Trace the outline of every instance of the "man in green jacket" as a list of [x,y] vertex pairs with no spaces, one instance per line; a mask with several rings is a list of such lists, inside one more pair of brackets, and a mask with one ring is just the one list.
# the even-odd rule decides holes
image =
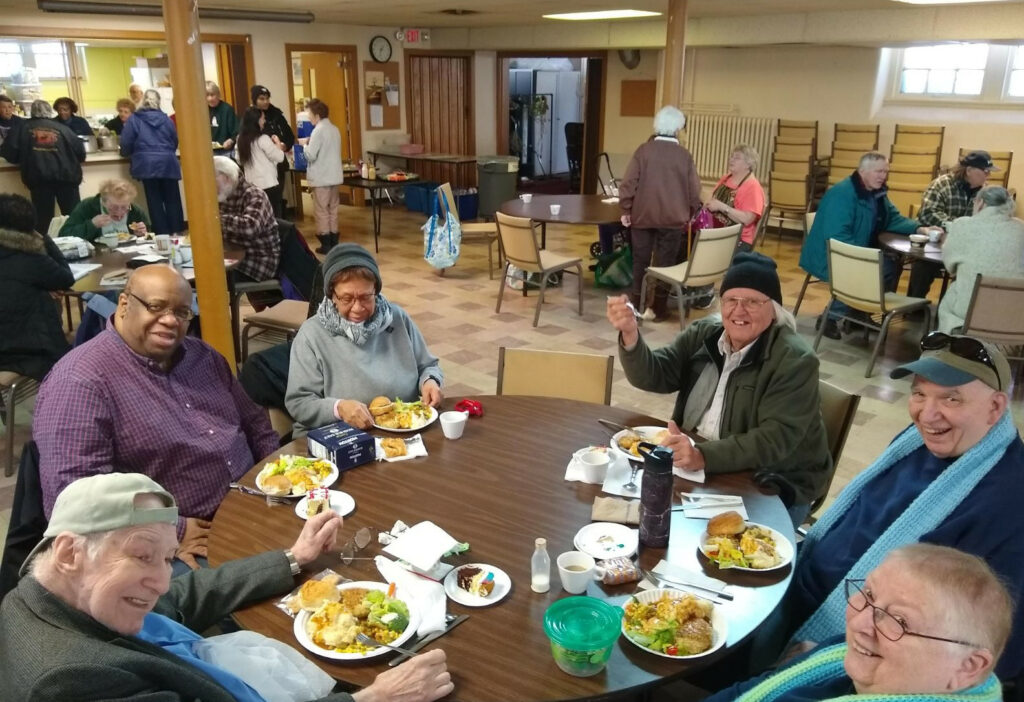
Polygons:
[[237,114],[231,105],[221,99],[221,91],[218,85],[211,81],[206,81],[206,98],[209,109],[211,128],[211,137],[213,142],[221,144],[221,148],[213,150],[215,155],[226,155],[233,149],[239,129]]
[[[721,314],[690,324],[670,345],[651,351],[642,338],[626,295],[607,300],[607,318],[619,332],[619,357],[627,377],[634,386],[651,392],[678,393],[665,444],[673,448],[675,469],[721,473],[749,470],[778,474],[791,485],[796,496],[790,510],[795,526],[802,522],[814,500],[826,492],[833,469],[821,414],[818,387],[818,360],[813,350],[796,331],[794,318],[781,304],[781,287],[774,261],[760,252],[737,253],[720,287]],[[692,446],[679,428],[707,440]]]
[[111,179],[101,184],[99,193],[95,196],[81,200],[71,213],[60,229],[59,236],[66,237],[77,237],[92,242],[105,234],[133,233],[137,235],[144,235],[150,229],[150,223],[144,211],[132,202],[138,195],[137,188],[131,182],[120,179]]
[[[879,248],[878,235],[885,231],[908,235],[916,231],[926,233],[928,228],[919,226],[917,220],[904,217],[887,197],[886,183],[889,167],[887,158],[879,152],[868,152],[861,157],[857,171],[828,190],[821,200],[811,229],[803,245],[799,264],[806,272],[823,281],[829,281],[826,240],[833,239],[857,246]],[[834,301],[824,334],[833,340],[842,338],[836,320],[843,316],[854,316],[855,312],[842,302]],[[902,269],[899,261],[886,256],[883,260],[883,275],[886,291],[895,292]]]

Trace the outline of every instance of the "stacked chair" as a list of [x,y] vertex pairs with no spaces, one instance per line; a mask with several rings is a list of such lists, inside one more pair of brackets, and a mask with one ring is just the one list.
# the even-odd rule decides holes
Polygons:
[[837,123],[835,127],[834,136],[830,155],[827,159],[828,171],[827,181],[829,188],[847,176],[858,167],[860,158],[867,152],[877,150],[879,137],[879,124],[859,124]]
[[817,121],[779,120],[768,180],[768,201],[763,219],[777,218],[780,238],[784,219],[802,224],[804,215],[808,212],[815,197],[825,190],[825,171],[817,165]]
[[913,216],[921,202],[923,193],[929,184],[938,174],[944,136],[944,126],[905,125],[897,124],[890,157],[890,170],[888,182],[888,198],[905,216]]

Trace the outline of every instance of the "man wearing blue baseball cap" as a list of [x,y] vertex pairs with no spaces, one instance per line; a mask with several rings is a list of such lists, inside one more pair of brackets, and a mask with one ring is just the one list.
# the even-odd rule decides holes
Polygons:
[[[815,524],[802,545],[784,611],[786,636],[795,630],[791,643],[820,642],[844,631],[844,579],[862,577],[877,567],[889,552],[908,543],[925,542],[948,546],[983,557],[1005,580],[1018,600],[1024,575],[1024,510],[1019,502],[1024,491],[1024,447],[1008,408],[1009,364],[995,346],[971,337],[932,332],[921,341],[921,358],[895,368],[893,378],[911,377],[909,411],[913,424],[898,435],[876,461],[854,478]],[[1000,679],[1014,678],[1024,673],[1024,610],[1017,608],[1012,637],[995,670]]]

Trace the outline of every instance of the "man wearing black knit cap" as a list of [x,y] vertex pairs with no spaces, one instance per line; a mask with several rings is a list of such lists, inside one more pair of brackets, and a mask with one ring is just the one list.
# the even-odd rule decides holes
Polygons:
[[[832,466],[820,410],[817,356],[795,329],[794,317],[782,307],[781,288],[774,261],[758,252],[737,253],[719,289],[721,313],[690,324],[670,345],[653,351],[645,344],[625,295],[607,300],[607,318],[619,332],[619,356],[627,377],[634,386],[651,392],[678,393],[665,445],[672,447],[676,470],[718,473],[752,470],[781,475],[794,489],[795,499],[790,511],[797,525],[806,515],[812,502],[826,491]],[[680,429],[707,439],[693,447]]]

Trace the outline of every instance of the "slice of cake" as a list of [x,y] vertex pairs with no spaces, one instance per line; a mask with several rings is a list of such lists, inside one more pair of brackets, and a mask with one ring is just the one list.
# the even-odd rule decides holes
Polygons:
[[476,567],[471,566],[460,569],[457,575],[457,587],[479,597],[486,597],[493,591],[494,585],[494,578],[493,573],[486,572]]
[[306,504],[307,517],[312,517],[330,508],[330,494],[328,489],[320,487],[308,491],[307,496],[307,506]]

